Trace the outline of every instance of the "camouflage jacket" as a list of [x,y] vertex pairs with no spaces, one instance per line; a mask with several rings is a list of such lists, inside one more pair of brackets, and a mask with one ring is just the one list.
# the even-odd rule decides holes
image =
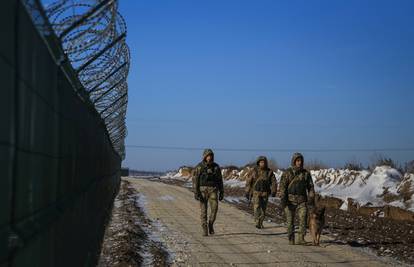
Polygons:
[[[298,202],[297,204],[301,202],[308,201],[308,193],[310,198],[314,198],[314,186],[312,178],[310,172],[303,168],[298,170],[290,166],[283,174],[281,178],[280,185],[280,195],[282,203],[293,202]],[[295,199],[296,198],[299,200],[295,201]]]
[[247,177],[246,180],[246,187],[245,189],[246,193],[253,194],[254,191],[259,192],[267,192],[268,194],[272,193],[276,193],[277,189],[277,185],[275,176],[272,170],[268,168],[264,170],[260,170],[260,168],[256,167],[255,167]]
[[208,164],[204,161],[197,165],[194,171],[194,178],[193,180],[195,192],[199,191],[200,190],[200,186],[209,186],[216,187],[220,192],[224,192],[223,185],[223,180],[220,167],[217,163]]

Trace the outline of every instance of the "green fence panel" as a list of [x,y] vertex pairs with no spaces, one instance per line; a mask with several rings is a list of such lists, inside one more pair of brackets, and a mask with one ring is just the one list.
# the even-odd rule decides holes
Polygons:
[[[0,43],[0,69],[2,84],[2,98],[0,98],[0,117],[2,124],[0,135],[0,166],[3,172],[0,181],[0,266],[93,266],[96,262],[105,227],[114,198],[119,188],[121,158],[113,147],[103,121],[92,105],[79,94],[79,83],[69,63],[56,62],[56,54],[63,50],[57,45],[56,37],[47,30],[41,15],[37,14],[35,21],[21,1],[13,0],[3,0],[0,12],[0,29],[4,37]],[[31,5],[36,6],[37,1],[27,0]]]

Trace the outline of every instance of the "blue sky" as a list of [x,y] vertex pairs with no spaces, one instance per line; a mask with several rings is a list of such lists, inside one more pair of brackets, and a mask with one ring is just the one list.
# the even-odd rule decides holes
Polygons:
[[[127,118],[128,134],[126,145],[232,148],[250,148],[260,150],[252,152],[218,152],[216,158],[219,164],[243,164],[261,154],[273,158],[283,166],[289,162],[290,152],[263,153],[260,149],[321,149],[344,148],[348,149],[414,148],[413,102],[414,93],[414,1],[350,1],[270,1],[216,0],[206,1],[139,1],[120,1],[120,10],[128,25],[128,43],[131,49],[132,63],[129,78],[129,102]],[[175,151],[127,147],[127,156],[122,165],[135,169],[156,170],[174,169],[179,166],[197,164],[201,151]],[[374,152],[356,152],[306,152],[305,159],[318,159],[338,167],[348,160],[356,159],[368,164]],[[382,153],[401,162],[414,159],[414,151],[399,152],[391,151]]]

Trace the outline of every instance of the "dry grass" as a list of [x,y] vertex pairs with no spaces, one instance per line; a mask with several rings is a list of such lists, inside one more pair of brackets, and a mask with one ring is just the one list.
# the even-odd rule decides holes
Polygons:
[[345,169],[357,171],[360,171],[364,169],[364,166],[359,162],[355,160],[350,161],[346,162],[343,168]]
[[411,199],[414,193],[411,189],[411,181],[407,182],[406,182],[400,187],[399,192],[399,193],[403,200],[405,202]]
[[371,163],[369,167],[372,170],[376,168],[374,167],[381,166],[388,166],[395,169],[399,170],[402,174],[404,171],[399,163],[388,157],[384,155],[380,154],[376,154],[372,157],[371,162]]
[[404,171],[407,173],[409,173],[414,174],[414,160],[410,160],[412,161],[407,162],[405,165]]

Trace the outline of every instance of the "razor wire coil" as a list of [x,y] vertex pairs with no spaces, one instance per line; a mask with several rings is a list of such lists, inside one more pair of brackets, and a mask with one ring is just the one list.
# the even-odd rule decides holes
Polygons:
[[128,92],[127,78],[130,65],[130,52],[125,40],[127,29],[125,21],[118,11],[118,0],[61,0],[50,2],[46,0],[42,0],[45,12],[54,31],[57,36],[66,55],[77,74],[80,81],[89,96],[89,98],[104,121],[111,140],[114,147],[123,160],[125,156],[125,146],[124,142],[127,132],[125,121],[126,116]]

